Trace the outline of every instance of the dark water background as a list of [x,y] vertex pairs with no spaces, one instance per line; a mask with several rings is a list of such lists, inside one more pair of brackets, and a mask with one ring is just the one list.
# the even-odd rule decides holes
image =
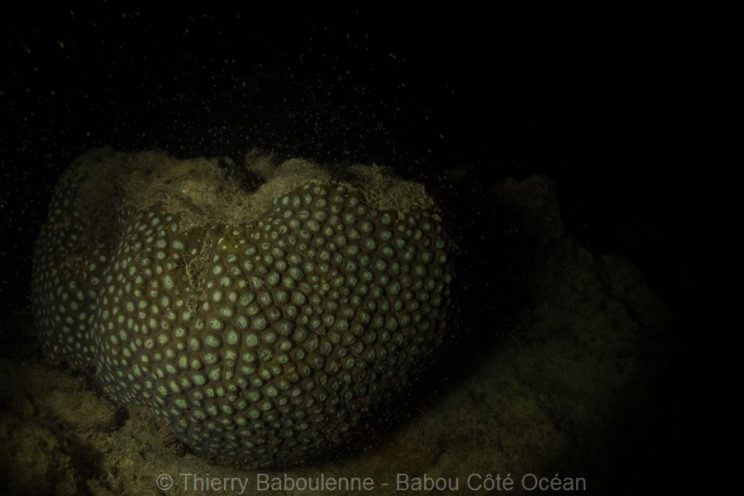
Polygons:
[[[452,168],[461,168],[474,184],[544,172],[555,181],[566,228],[594,251],[625,256],[638,264],[676,316],[667,347],[671,364],[661,382],[658,415],[641,428],[637,458],[622,461],[613,470],[662,493],[707,479],[697,457],[715,436],[706,417],[715,341],[726,334],[720,316],[733,298],[717,294],[718,278],[729,271],[725,256],[731,247],[720,237],[739,229],[730,216],[741,210],[742,116],[729,95],[743,84],[741,62],[728,52],[742,41],[724,13],[654,12],[639,8],[460,11],[451,7],[393,8],[296,11],[285,9],[214,14],[120,10],[104,2],[89,10],[4,11],[0,39],[0,274],[1,310],[8,316],[27,310],[31,249],[57,176],[77,154],[103,144],[124,150],[163,149],[177,156],[228,156],[238,160],[253,147],[328,161],[373,161],[393,166],[403,175],[416,178],[434,177]],[[0,344],[11,349],[16,337],[9,317],[0,327]]]

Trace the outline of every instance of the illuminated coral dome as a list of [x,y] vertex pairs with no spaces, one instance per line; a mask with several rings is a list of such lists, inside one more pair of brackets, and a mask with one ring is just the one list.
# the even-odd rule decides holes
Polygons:
[[418,377],[442,342],[448,320],[452,268],[441,213],[421,184],[401,180],[381,167],[356,165],[336,170],[298,159],[275,163],[267,156],[248,159],[248,173],[262,180],[249,187],[214,159],[180,161],[158,153],[123,154],[104,149],[88,153],[73,163],[60,180],[36,248],[33,284],[34,315],[49,359],[92,371],[105,392],[118,403],[146,405],[167,421],[178,437],[195,451],[252,467],[301,463],[344,442]]

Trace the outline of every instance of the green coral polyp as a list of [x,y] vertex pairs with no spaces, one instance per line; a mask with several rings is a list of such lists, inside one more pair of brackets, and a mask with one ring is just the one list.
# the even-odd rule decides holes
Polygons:
[[452,273],[440,213],[421,186],[395,178],[377,167],[353,166],[341,178],[314,164],[296,159],[271,167],[260,157],[254,162],[266,181],[255,191],[246,191],[224,174],[214,160],[178,161],[157,153],[125,154],[100,149],[78,159],[60,179],[34,257],[33,295],[34,313],[45,354],[74,368],[91,368],[105,393],[118,403],[145,404],[168,422],[180,439],[196,451],[252,467],[299,464],[347,440],[375,412],[416,379],[444,338]]

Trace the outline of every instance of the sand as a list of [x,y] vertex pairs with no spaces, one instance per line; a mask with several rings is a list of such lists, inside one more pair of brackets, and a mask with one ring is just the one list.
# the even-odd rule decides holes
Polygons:
[[[591,493],[611,486],[618,475],[610,465],[634,449],[629,432],[653,405],[654,379],[662,363],[659,337],[667,326],[664,306],[636,267],[626,260],[589,252],[563,230],[552,184],[544,177],[534,176],[521,181],[509,180],[484,188],[493,202],[484,206],[484,212],[499,207],[510,213],[511,237],[517,237],[529,248],[530,262],[519,269],[521,281],[528,290],[510,305],[508,319],[471,319],[469,345],[457,347],[459,330],[453,330],[453,343],[421,395],[401,398],[400,412],[392,412],[386,428],[334,456],[310,466],[271,470],[244,470],[218,464],[196,456],[174,439],[163,423],[143,409],[118,407],[101,395],[87,377],[45,364],[35,340],[29,312],[8,317],[7,323],[20,337],[16,347],[0,353],[0,436],[0,483],[9,494],[175,495],[204,494],[321,494],[316,492],[285,489],[289,483],[302,484],[312,479],[370,478],[374,488],[369,494],[414,494],[415,485],[457,483],[462,495],[482,486],[488,473],[501,483],[509,476],[515,485],[509,493],[518,494],[535,481],[530,474],[552,478],[558,473],[561,484],[586,484]],[[262,492],[258,483],[268,478],[284,488]],[[174,485],[163,491],[169,476]],[[326,494],[358,494],[339,490]]]

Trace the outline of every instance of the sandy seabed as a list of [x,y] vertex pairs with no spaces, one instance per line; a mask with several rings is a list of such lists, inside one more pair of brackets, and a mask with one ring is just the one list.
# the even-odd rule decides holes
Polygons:
[[[663,351],[660,342],[667,320],[664,306],[634,265],[618,258],[592,253],[564,232],[551,184],[544,177],[534,176],[521,181],[508,180],[491,187],[491,194],[520,213],[520,233],[529,241],[539,260],[526,275],[531,295],[514,311],[506,329],[492,329],[502,337],[485,341],[477,359],[457,358],[469,363],[467,372],[452,378],[425,402],[412,401],[407,415],[378,438],[362,440],[357,447],[309,466],[274,470],[244,470],[206,460],[190,452],[171,435],[166,425],[143,408],[118,407],[102,396],[88,379],[45,364],[34,339],[21,339],[16,349],[0,352],[0,444],[0,487],[5,484],[5,494],[107,495],[186,494],[310,494],[314,492],[281,488],[262,492],[258,480],[333,478],[371,478],[375,494],[407,494],[395,483],[404,479],[411,486],[426,479],[459,483],[459,492],[469,494],[467,477],[509,476],[515,480],[514,493],[520,493],[519,483],[527,473],[552,478],[556,474],[567,481],[584,478],[590,492],[612,484],[611,465],[619,453],[635,449],[625,432],[653,406],[654,378],[661,365]],[[34,336],[29,312],[8,319],[4,325],[20,336]],[[162,476],[166,474],[174,482],[166,492]],[[339,489],[329,494],[359,494]]]

